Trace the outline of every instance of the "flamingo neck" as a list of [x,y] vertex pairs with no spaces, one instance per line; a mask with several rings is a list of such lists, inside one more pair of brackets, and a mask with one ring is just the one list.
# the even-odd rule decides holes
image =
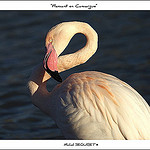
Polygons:
[[[61,26],[57,26],[60,28],[55,27],[59,30],[59,32],[61,27],[61,31],[69,31],[67,32],[68,34],[66,35],[60,35],[60,33],[58,33],[59,38],[60,37],[62,36],[63,38],[64,39],[56,40],[58,42],[55,42],[55,50],[57,50],[58,58],[58,71],[61,72],[69,69],[86,62],[96,51],[97,49],[97,44],[98,38],[97,34],[93,28],[89,25],[87,23],[77,22],[70,22],[68,23],[62,23]],[[42,64],[40,64],[34,69],[32,75],[31,75],[28,83],[28,87],[30,91],[32,98],[37,101],[42,97],[42,98],[47,95],[49,94],[46,87],[46,81],[51,77],[48,73],[47,74],[43,68]],[[71,54],[60,56],[59,55],[66,47],[70,41],[73,36],[78,33],[81,33],[85,35],[87,39],[87,43],[86,43],[85,47],[84,47],[76,52]],[[56,31],[58,30],[54,29],[56,33],[58,32]],[[57,34],[55,35],[57,39]]]
[[44,69],[42,64],[40,64],[36,66],[33,70],[28,82],[28,87],[30,91],[31,96],[34,96],[35,94],[40,95],[44,95],[48,94],[48,92],[46,88],[46,82],[50,77],[50,76]]
[[[85,46],[81,49],[74,53],[66,55],[60,56],[59,56],[58,61],[58,71],[61,72],[67,70],[76,66],[84,63],[96,52],[98,43],[98,36],[94,29],[89,25],[87,23],[77,22],[70,22],[70,25],[68,28],[63,30],[69,30],[70,32],[70,34],[66,35],[64,41],[65,42],[61,45],[65,45],[64,50],[68,44],[73,36],[78,33],[84,34],[87,40],[87,42]],[[70,31],[69,29],[69,27],[71,28]],[[59,55],[59,53],[57,54]],[[66,37],[67,36],[69,37]],[[59,50],[59,47],[58,48]]]

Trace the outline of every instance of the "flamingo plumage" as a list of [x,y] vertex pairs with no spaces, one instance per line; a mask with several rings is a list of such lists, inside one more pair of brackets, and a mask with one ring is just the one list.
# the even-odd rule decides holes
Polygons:
[[[47,81],[51,76],[61,82],[61,78],[58,73],[66,70],[86,62],[97,50],[98,36],[94,29],[89,24],[81,22],[74,21],[72,22],[66,22],[58,24],[49,31],[47,35],[45,44],[47,51],[43,64],[38,65],[33,71],[30,77],[28,84],[32,99],[33,104],[37,106],[42,111],[54,119],[59,128],[60,128],[67,139],[102,140],[135,140],[150,139],[150,107],[140,94],[129,85],[114,76],[99,72],[93,71],[87,71],[70,75],[66,80],[56,86],[51,92],[48,92],[46,85]],[[86,36],[87,40],[85,47],[72,54],[59,56],[65,49],[71,39],[76,33],[81,33]]]

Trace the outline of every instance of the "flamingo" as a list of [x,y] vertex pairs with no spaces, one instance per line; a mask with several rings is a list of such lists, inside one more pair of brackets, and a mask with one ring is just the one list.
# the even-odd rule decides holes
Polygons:
[[[35,67],[28,82],[28,86],[31,94],[32,103],[53,119],[61,130],[66,139],[95,140],[135,140],[150,139],[150,107],[140,94],[129,85],[117,78],[111,75],[94,71],[88,71],[71,74],[63,83],[59,73],[84,63],[97,51],[98,36],[96,32],[89,24],[84,22],[73,21],[71,22],[63,22],[53,27],[47,34],[45,44],[47,51],[43,62]],[[73,36],[78,33],[81,33],[85,35],[87,39],[86,45],[81,49],[74,53],[61,56],[59,56],[64,50]],[[55,79],[60,83],[55,86],[53,90],[49,92],[46,87],[46,83],[51,77]]]

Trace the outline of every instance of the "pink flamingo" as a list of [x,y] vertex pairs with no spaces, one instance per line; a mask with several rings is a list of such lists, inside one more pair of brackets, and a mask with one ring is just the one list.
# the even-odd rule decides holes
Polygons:
[[[98,36],[94,29],[86,23],[73,21],[75,22],[67,22],[61,23],[54,27],[48,32],[45,45],[46,45],[47,51],[43,64],[38,65],[34,70],[29,80],[28,85],[31,95],[33,104],[37,106],[42,111],[54,119],[58,126],[62,131],[64,135],[67,139],[73,139],[108,140],[114,139],[117,140],[123,140],[150,139],[150,108],[149,106],[139,93],[126,83],[111,75],[99,72],[89,71],[72,74],[66,80],[59,84],[49,93],[46,87],[46,82],[51,76],[61,82],[61,78],[58,73],[66,70],[86,62],[97,50]],[[61,56],[59,56],[66,47],[71,39],[76,33],[81,33],[86,36],[87,40],[85,47],[72,54]]]

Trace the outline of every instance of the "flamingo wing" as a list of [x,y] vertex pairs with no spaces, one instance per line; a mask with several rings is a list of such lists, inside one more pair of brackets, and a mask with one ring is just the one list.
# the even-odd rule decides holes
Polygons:
[[54,98],[53,105],[55,102],[55,112],[53,118],[57,124],[62,130],[66,138],[73,139],[89,139],[93,140],[100,139],[104,140],[109,139],[134,139],[132,140],[141,139],[150,139],[150,109],[148,105],[142,97],[129,85],[113,76],[102,73],[92,71],[88,72],[78,73],[74,74],[69,77],[60,85],[53,90],[53,94]]

